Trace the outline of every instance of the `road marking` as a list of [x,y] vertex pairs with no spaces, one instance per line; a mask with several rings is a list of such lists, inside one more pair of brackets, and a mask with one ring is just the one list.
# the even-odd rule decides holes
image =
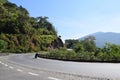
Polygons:
[[2,66],[3,65],[5,64],[1,62]]
[[5,64],[3,64],[7,67],[9,65]]
[[1,60],[0,63],[2,63]]
[[52,77],[48,77],[48,79],[55,80],[62,80],[57,78]]
[[9,67],[10,69],[14,69],[14,67],[10,66]]
[[28,74],[36,76],[40,75],[35,73],[30,72],[28,72]]
[[16,69],[18,70],[17,71],[22,72],[24,71],[20,69]]

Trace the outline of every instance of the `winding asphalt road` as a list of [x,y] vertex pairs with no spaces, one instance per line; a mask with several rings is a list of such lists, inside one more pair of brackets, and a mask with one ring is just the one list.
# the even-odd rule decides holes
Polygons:
[[62,61],[46,59],[40,58],[34,59],[34,54],[12,54],[12,55],[1,57],[0,58],[0,80],[34,80],[120,80],[120,64],[118,63],[93,63],[75,62]]

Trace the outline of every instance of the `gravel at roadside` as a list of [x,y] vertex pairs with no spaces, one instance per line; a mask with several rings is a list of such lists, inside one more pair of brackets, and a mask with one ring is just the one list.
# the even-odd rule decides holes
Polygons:
[[0,53],[0,56],[4,56],[9,55],[9,53]]

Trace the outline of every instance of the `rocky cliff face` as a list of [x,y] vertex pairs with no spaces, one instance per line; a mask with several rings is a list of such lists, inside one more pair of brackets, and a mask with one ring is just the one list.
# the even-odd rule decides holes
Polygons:
[[49,48],[54,49],[58,48],[58,49],[62,47],[64,47],[63,40],[62,42],[61,38],[57,37],[59,38],[57,38],[53,41],[52,42],[48,47]]

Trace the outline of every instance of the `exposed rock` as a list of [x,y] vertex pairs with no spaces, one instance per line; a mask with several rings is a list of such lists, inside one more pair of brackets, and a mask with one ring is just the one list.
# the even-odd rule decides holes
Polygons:
[[53,49],[57,48],[60,49],[58,48],[64,47],[63,41],[58,37],[59,38],[57,38],[53,41],[52,42],[48,47],[48,49]]

